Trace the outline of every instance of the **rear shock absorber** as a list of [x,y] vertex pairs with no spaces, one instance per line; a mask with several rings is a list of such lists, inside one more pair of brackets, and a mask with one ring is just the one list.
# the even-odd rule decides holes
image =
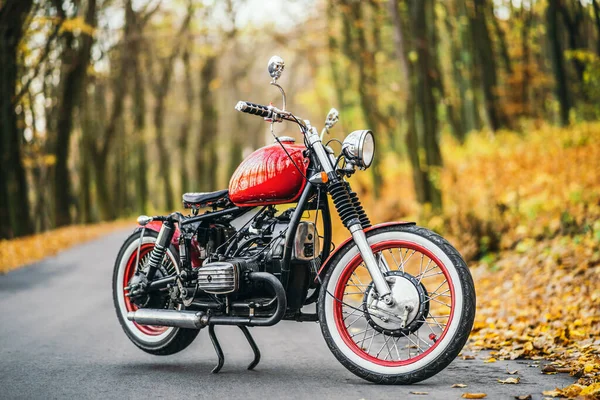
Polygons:
[[148,262],[148,267],[146,276],[148,281],[152,281],[157,270],[162,262],[174,232],[173,222],[168,219],[164,221],[159,233],[153,249],[152,250]]
[[362,228],[365,229],[371,227],[372,225],[359,199],[358,194],[351,189],[350,185],[346,180],[345,184],[350,197],[352,201],[354,207],[358,215]]
[[334,204],[345,227],[348,228],[360,222],[359,216],[356,210],[352,199],[349,193],[347,183],[340,180],[331,183],[329,187],[329,191],[332,197]]

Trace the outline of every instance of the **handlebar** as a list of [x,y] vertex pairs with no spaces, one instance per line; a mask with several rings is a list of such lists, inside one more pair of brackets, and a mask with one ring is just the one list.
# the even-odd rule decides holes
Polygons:
[[273,118],[273,110],[266,106],[249,102],[243,101],[239,101],[235,107],[236,110],[242,112],[260,116],[266,118]]
[[285,120],[297,123],[304,130],[307,128],[301,118],[296,117],[290,112],[281,110],[271,105],[267,106],[244,101],[239,101],[234,108],[238,111],[259,116],[271,121],[280,122]]

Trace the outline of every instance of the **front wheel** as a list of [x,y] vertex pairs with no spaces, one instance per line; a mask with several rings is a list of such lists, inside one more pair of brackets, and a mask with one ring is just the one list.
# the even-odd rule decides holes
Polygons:
[[468,338],[475,316],[475,289],[469,270],[459,253],[442,237],[426,229],[415,226],[395,225],[372,230],[367,233],[368,241],[392,292],[393,304],[389,306],[379,299],[365,264],[356,246],[348,246],[335,255],[323,282],[318,303],[318,310],[321,329],[328,346],[338,360],[349,370],[360,377],[373,382],[388,384],[409,384],[424,380],[440,372],[458,355]]

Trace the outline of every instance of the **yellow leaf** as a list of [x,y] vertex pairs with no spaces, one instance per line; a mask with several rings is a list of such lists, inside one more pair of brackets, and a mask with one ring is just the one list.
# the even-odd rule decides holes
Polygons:
[[492,357],[488,358],[488,359],[483,362],[485,363],[493,363],[497,361],[496,358]]
[[451,388],[464,388],[468,386],[465,384],[460,383],[456,383],[451,386]]
[[520,378],[518,377],[514,378],[508,378],[504,380],[502,380],[498,379],[498,382],[502,384],[517,384],[520,382]]
[[554,390],[543,391],[542,394],[545,396],[556,397],[560,397],[562,394],[560,389],[557,388]]
[[483,399],[487,397],[487,394],[483,393],[465,393],[460,397],[467,399]]

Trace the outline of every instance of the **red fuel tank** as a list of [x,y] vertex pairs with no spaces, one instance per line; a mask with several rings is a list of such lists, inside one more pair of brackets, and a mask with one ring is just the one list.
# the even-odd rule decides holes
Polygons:
[[[304,178],[292,163],[288,156],[278,143],[263,147],[255,151],[240,164],[234,173],[229,184],[229,198],[236,206],[253,206],[289,203],[297,201],[306,183]],[[304,175],[310,160],[303,155],[306,146],[283,141],[285,148]]]

